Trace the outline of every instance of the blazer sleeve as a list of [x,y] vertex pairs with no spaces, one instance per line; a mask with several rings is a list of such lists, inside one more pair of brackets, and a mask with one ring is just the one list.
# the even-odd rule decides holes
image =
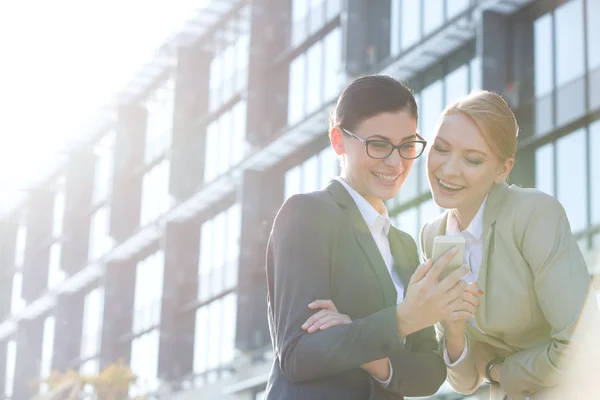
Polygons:
[[311,333],[302,330],[301,326],[315,311],[308,309],[308,304],[317,299],[331,299],[331,276],[338,244],[338,235],[341,218],[335,218],[336,208],[313,195],[295,195],[284,204],[276,217],[267,250],[267,276],[270,291],[269,300],[271,332],[276,354],[282,373],[292,382],[302,382],[317,379],[358,368],[365,363],[386,357],[391,353],[407,351],[397,329],[395,307],[389,307],[362,319],[358,319],[349,324],[335,326],[325,330]]
[[547,344],[539,347],[518,352],[506,358],[500,372],[500,384],[505,392],[513,399],[523,399],[541,389],[564,383],[569,374],[575,354],[579,353],[578,344],[572,340],[577,330],[586,330],[596,321],[598,313],[596,304],[591,299],[591,283],[589,272],[577,243],[572,234],[566,214],[561,204],[550,196],[540,195],[532,202],[523,204],[517,216],[517,223],[525,224],[516,231],[524,233],[516,239],[522,240],[522,255],[530,266],[534,277],[534,289],[541,309],[551,328],[551,341]]
[[[386,390],[396,394],[411,397],[431,396],[437,392],[446,379],[446,367],[443,359],[438,352],[438,344],[434,327],[430,326],[408,336],[406,342],[409,352],[398,352],[389,356],[393,369],[392,379]],[[413,274],[419,263],[418,251],[414,239],[403,232],[402,237],[405,247],[411,261]]]
[[[461,394],[469,395],[475,392],[481,384],[483,379],[479,374],[476,368],[475,359],[475,351],[468,337],[467,342],[468,350],[466,355],[461,362],[451,366],[447,366],[447,380],[452,389]],[[427,223],[422,228],[420,234],[420,242],[421,256],[424,261],[431,257],[427,253],[426,242],[432,234],[430,227]],[[441,354],[445,338],[443,329],[441,324],[435,324],[435,330],[436,336],[439,343],[438,351]]]

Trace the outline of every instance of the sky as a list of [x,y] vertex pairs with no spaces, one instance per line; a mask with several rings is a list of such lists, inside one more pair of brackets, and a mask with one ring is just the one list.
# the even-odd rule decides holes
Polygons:
[[0,2],[0,187],[0,208],[4,199],[16,190],[26,190],[49,157],[55,157],[77,134],[98,108],[127,83],[152,56],[174,30],[178,28],[209,0],[104,0],[100,1],[82,0],[8,0]]

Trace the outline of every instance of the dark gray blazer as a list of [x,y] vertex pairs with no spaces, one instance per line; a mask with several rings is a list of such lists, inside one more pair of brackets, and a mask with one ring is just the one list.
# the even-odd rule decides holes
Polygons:
[[[339,182],[332,180],[325,190],[293,196],[284,203],[275,220],[267,248],[268,317],[275,358],[267,386],[267,400],[324,399],[362,400],[369,399],[401,399],[405,396],[426,396],[436,392],[447,377],[445,363],[438,354],[434,328],[428,328],[410,335],[404,344],[398,334],[395,313],[397,292],[374,240],[355,202],[347,191]],[[406,287],[419,261],[416,244],[408,234],[391,227],[389,235],[390,246],[399,276]],[[316,311],[308,309],[308,304],[315,299],[331,299],[341,313],[349,315],[353,322],[313,333],[302,330],[301,325]],[[389,356],[393,367],[393,378],[385,390],[370,374],[360,368],[362,364]]]

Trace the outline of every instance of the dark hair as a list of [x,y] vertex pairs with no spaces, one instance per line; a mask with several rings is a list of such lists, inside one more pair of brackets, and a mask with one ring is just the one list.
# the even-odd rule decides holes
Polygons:
[[368,75],[356,79],[345,88],[340,95],[334,110],[330,113],[329,124],[329,129],[338,126],[352,130],[365,120],[383,112],[395,112],[406,110],[416,119],[418,119],[418,111],[416,102],[412,93],[407,87],[392,77],[385,75]]

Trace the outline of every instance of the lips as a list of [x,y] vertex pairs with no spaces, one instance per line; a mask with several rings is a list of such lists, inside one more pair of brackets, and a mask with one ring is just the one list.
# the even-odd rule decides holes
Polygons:
[[375,172],[372,172],[372,174],[378,179],[387,182],[395,182],[398,178],[401,175],[393,175],[383,174]]
[[454,184],[450,182],[444,181],[440,179],[438,179],[438,185],[443,189],[454,192],[458,191],[464,188],[464,186]]

